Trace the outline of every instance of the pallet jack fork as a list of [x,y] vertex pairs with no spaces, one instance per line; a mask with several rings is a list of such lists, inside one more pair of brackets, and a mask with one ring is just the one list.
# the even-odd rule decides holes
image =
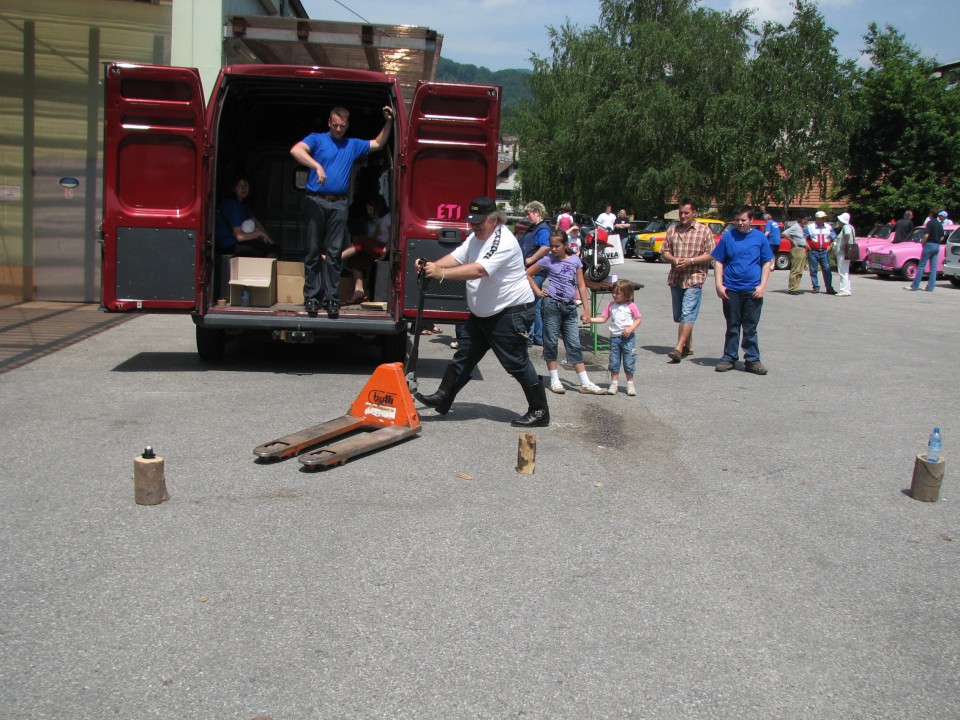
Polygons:
[[352,457],[402,441],[419,433],[421,426],[405,376],[402,362],[379,365],[351,406],[347,414],[260,445],[252,452],[261,460],[278,460],[292,456],[325,441],[359,431],[350,437],[312,450],[299,458],[300,463],[309,468],[327,467],[346,463]]

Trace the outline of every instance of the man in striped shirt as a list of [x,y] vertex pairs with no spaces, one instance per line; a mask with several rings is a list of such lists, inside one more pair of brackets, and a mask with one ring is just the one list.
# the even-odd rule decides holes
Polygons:
[[693,353],[692,330],[701,306],[702,288],[715,244],[713,236],[708,227],[696,221],[696,206],[693,200],[685,198],[680,201],[678,212],[680,222],[669,228],[661,249],[661,257],[672,265],[667,281],[671,289],[674,322],[678,324],[678,338],[676,347],[667,354],[672,363],[679,363],[682,358]]

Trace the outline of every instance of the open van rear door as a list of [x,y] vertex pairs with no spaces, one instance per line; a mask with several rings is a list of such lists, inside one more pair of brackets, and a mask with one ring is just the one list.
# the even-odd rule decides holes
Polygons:
[[[406,239],[404,249],[404,316],[415,317],[418,298],[416,258],[436,259],[450,253],[470,232],[466,219],[470,201],[481,195],[495,197],[497,177],[501,95],[500,87],[487,85],[420,82],[415,91],[407,128],[400,226]],[[432,283],[426,297],[425,309],[437,311],[465,311],[464,283],[451,282],[441,287]]]
[[113,311],[140,310],[193,311],[200,302],[203,272],[205,183],[203,173],[205,148],[204,97],[197,69],[106,63],[105,74],[104,183],[102,299],[105,309]]

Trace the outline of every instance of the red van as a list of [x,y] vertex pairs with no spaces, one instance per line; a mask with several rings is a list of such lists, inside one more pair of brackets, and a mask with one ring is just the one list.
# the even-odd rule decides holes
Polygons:
[[[207,106],[197,69],[109,63],[105,67],[104,202],[102,233],[102,305],[109,312],[179,312],[193,315],[198,352],[205,361],[219,358],[229,337],[242,333],[259,333],[284,342],[311,342],[320,335],[350,333],[377,337],[386,361],[403,360],[407,351],[407,327],[417,308],[416,258],[439,259],[462,242],[470,230],[465,220],[470,200],[479,195],[495,196],[501,92],[497,86],[420,82],[410,99],[403,98],[396,78],[372,71],[268,64],[225,66],[221,71]],[[391,235],[384,258],[376,263],[368,280],[370,303],[343,306],[338,319],[307,315],[295,276],[304,254],[306,168],[293,161],[288,149],[312,131],[324,132],[329,111],[339,105],[351,111],[350,136],[372,139],[383,125],[382,106],[394,108],[395,127],[386,149],[358,161],[354,176],[372,172],[392,214]],[[216,208],[239,173],[251,181],[251,209],[280,249],[279,262],[258,264],[254,269],[263,274],[257,304],[236,302],[237,262],[216,252],[214,237]],[[424,316],[440,322],[466,318],[465,284],[450,282],[427,290]],[[278,282],[288,288],[287,296],[277,296]]]

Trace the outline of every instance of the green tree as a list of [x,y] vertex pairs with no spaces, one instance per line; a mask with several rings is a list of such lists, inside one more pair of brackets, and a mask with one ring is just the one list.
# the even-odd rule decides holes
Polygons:
[[753,202],[759,204],[781,204],[787,218],[790,199],[808,190],[818,181],[826,189],[828,180],[841,181],[846,173],[850,137],[857,123],[853,100],[856,72],[852,61],[841,61],[833,44],[837,32],[827,26],[815,3],[807,0],[795,0],[794,16],[789,25],[766,22],[756,46],[756,55],[751,67],[756,97],[755,128],[751,134],[755,142],[752,161],[758,173],[748,179],[748,185],[758,184],[750,188]]
[[737,109],[746,106],[749,14],[698,9],[696,0],[601,0],[601,24],[581,31],[567,23],[559,28],[549,28],[552,57],[534,58],[531,82],[536,111],[530,108],[520,114],[520,188],[524,198],[539,198],[552,207],[571,199],[578,208],[593,211],[608,201],[643,215],[659,215],[678,193],[692,195],[702,202],[730,189],[729,174],[743,163],[741,119]]
[[931,206],[956,208],[960,202],[960,191],[956,171],[960,161],[960,92],[950,88],[946,80],[934,75],[935,62],[919,54],[896,29],[887,26],[882,30],[875,24],[871,24],[865,37],[866,51],[871,64],[864,74],[859,94],[859,110],[865,120],[850,141],[850,173],[840,189],[851,197],[851,212],[864,224],[901,216],[905,208],[923,212]]

